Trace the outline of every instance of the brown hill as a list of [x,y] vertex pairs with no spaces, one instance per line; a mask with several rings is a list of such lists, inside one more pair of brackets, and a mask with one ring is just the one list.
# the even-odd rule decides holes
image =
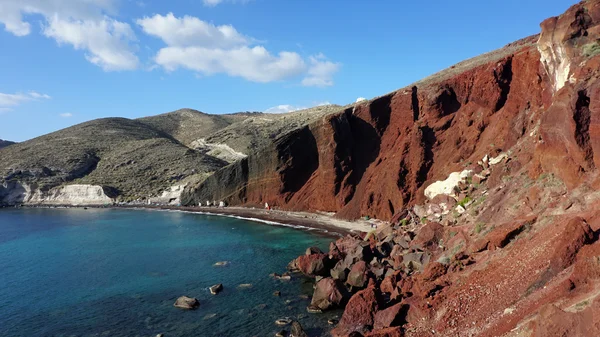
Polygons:
[[27,141],[9,146],[0,150],[0,199],[12,188],[6,183],[17,181],[45,191],[53,187],[69,183],[94,184],[101,185],[110,190],[122,200],[130,200],[145,196],[154,195],[190,176],[197,176],[201,180],[208,174],[225,165],[224,161],[201,153],[188,148],[166,133],[156,130],[141,122],[122,118],[105,118],[84,123]]

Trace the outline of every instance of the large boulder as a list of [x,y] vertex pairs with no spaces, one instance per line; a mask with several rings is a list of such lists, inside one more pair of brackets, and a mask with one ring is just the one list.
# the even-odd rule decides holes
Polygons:
[[345,260],[349,260],[353,263],[360,261],[370,262],[374,256],[374,254],[369,243],[362,240],[361,242],[351,249],[346,252]]
[[337,279],[343,282],[345,282],[350,271],[347,261],[341,260],[342,261],[338,261],[336,265],[330,270],[330,274],[332,278]]
[[353,265],[351,270],[348,275],[346,283],[352,287],[361,288],[365,287],[368,281],[367,272],[368,271],[366,261],[360,261]]
[[330,278],[324,278],[317,282],[315,288],[311,302],[311,307],[315,307],[324,310],[337,307],[341,307],[347,301],[349,294],[341,281]]
[[382,329],[390,327],[394,327],[402,325],[405,321],[406,313],[408,308],[404,304],[398,303],[386,309],[377,312],[374,317],[374,329]]
[[552,252],[551,251],[549,260],[551,261],[550,268],[555,272],[559,272],[573,263],[578,252],[582,247],[593,240],[594,233],[587,222],[580,217],[573,217],[567,224],[562,231],[558,238],[559,241],[555,244],[556,249]]
[[408,270],[418,271],[422,271],[424,267],[428,264],[430,258],[429,254],[421,252],[413,252],[415,253],[410,253],[402,255],[402,262]]
[[221,284],[217,284],[210,287],[209,288],[209,292],[210,290],[211,294],[215,295],[222,291],[223,289],[223,285]]
[[440,224],[436,222],[429,222],[421,228],[412,242],[413,246],[423,249],[436,247],[439,243],[439,242],[443,237],[444,231],[444,227]]
[[295,267],[301,272],[305,275],[310,277],[321,276],[328,276],[329,274],[330,261],[328,255],[320,253],[322,254],[301,255],[297,258],[295,263]]
[[472,170],[464,170],[460,172],[454,172],[450,174],[446,180],[442,181],[437,181],[429,185],[424,191],[425,195],[428,199],[432,199],[441,194],[446,195],[452,196],[456,194],[456,189],[461,183],[466,181],[468,177],[472,176]]
[[372,281],[366,289],[360,291],[351,297],[345,309],[341,319],[337,327],[331,332],[333,337],[346,336],[353,332],[365,333],[371,330],[374,324],[374,316],[379,307],[377,296],[378,297],[377,291],[374,283]]
[[[345,255],[352,250],[362,242],[362,240],[356,237],[349,235],[346,236],[341,238],[337,240],[336,239],[335,245],[342,255],[346,256]],[[330,245],[330,249],[331,251],[331,247]]]
[[323,253],[320,248],[314,246],[306,249],[305,255],[319,254],[323,254]]
[[191,298],[186,296],[182,296],[178,298],[174,304],[174,306],[183,309],[192,310],[198,308],[200,304],[198,300],[195,298]]
[[393,273],[385,277],[383,281],[381,282],[380,287],[381,292],[391,294],[397,286],[398,284],[402,279],[402,275],[403,275],[402,271],[394,271]]

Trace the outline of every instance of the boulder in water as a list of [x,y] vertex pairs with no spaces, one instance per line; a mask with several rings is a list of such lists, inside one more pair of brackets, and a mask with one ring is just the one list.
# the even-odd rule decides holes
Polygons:
[[275,322],[275,324],[282,326],[288,325],[292,323],[292,321],[291,319],[286,317],[287,318],[277,319]]
[[229,265],[230,262],[228,261],[221,261],[217,262],[213,265],[216,266],[225,266]]
[[198,300],[195,298],[191,298],[186,296],[182,296],[178,298],[174,304],[174,306],[180,308],[190,310],[198,308],[200,304]]
[[217,284],[210,287],[209,288],[211,294],[215,295],[222,291],[223,289],[223,285],[221,284]]
[[309,337],[303,329],[299,322],[295,321],[292,321],[291,326],[291,330],[290,337]]

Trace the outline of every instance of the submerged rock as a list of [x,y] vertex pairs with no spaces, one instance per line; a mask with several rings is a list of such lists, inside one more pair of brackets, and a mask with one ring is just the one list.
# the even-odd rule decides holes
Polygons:
[[290,337],[309,337],[303,329],[300,323],[296,321],[293,321],[291,324],[291,330]]
[[309,305],[307,308],[307,312],[315,314],[324,312],[320,309],[320,308],[314,305]]
[[288,336],[288,332],[286,330],[282,330],[278,332],[275,335],[275,337],[286,337]]
[[230,264],[230,262],[228,261],[218,261],[220,262],[216,262],[213,266],[226,266]]
[[291,319],[286,317],[287,318],[277,319],[275,322],[275,324],[282,326],[287,325],[292,323],[292,321]]
[[223,285],[221,284],[217,284],[210,287],[209,288],[211,294],[215,295],[222,291],[223,289]]
[[174,304],[174,306],[180,308],[184,309],[191,310],[198,308],[200,304],[198,300],[195,298],[191,298],[186,296],[182,296],[178,298]]

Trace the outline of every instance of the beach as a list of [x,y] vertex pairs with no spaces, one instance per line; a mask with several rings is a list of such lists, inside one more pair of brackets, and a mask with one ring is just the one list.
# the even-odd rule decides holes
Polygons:
[[335,218],[334,213],[316,212],[318,213],[304,212],[298,212],[279,210],[269,210],[256,208],[240,207],[195,207],[163,205],[142,205],[138,206],[122,205],[115,208],[145,209],[166,210],[200,213],[213,215],[234,217],[252,221],[257,221],[269,224],[289,226],[301,229],[317,229],[330,234],[340,236],[351,234],[356,234],[373,230],[371,224],[380,224],[384,222],[375,219],[367,220],[362,219],[351,221]]

